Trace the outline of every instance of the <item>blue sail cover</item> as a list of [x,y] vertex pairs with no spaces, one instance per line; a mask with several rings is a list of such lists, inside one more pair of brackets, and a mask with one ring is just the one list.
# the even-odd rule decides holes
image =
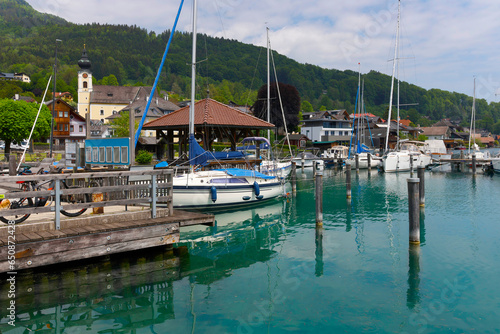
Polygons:
[[256,177],[264,179],[274,179],[277,177],[264,174],[261,173],[256,171],[244,169],[236,168],[229,168],[227,169],[214,169],[218,171],[223,171],[227,173],[227,174],[231,176],[242,177]]
[[214,153],[204,150],[198,143],[195,139],[194,135],[190,135],[189,142],[189,151],[190,165],[200,165],[205,166],[209,160],[219,160],[241,158],[245,155],[241,152],[230,151],[228,152],[214,152]]

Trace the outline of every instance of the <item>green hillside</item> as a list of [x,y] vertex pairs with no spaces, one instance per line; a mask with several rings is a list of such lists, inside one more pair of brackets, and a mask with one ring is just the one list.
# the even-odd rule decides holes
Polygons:
[[[152,84],[170,33],[166,31],[158,35],[136,26],[91,24],[80,25],[71,23],[55,16],[39,13],[23,0],[0,0],[0,72],[24,72],[31,76],[32,84],[15,86],[0,81],[0,97],[7,97],[14,92],[28,92],[34,96],[40,96],[52,71],[56,38],[63,40],[58,45],[58,60],[59,66],[57,91],[70,91],[76,96],[76,75],[78,68],[77,63],[85,43],[91,63],[94,76],[98,81],[113,74],[120,85]],[[198,39],[198,60],[207,59],[198,65],[198,97],[205,97],[208,88],[212,97],[225,103],[231,100],[240,104],[254,104],[258,90],[266,81],[265,49],[233,40],[200,35]],[[357,73],[350,71],[331,70],[308,64],[302,64],[274,52],[275,63],[279,81],[296,87],[303,101],[309,101],[315,110],[345,108],[351,113],[354,109],[358,79]],[[434,89],[428,90],[402,82],[401,87],[401,103],[418,103],[418,105],[402,110],[402,118],[409,118],[416,124],[425,126],[443,118],[452,118],[468,125],[471,110],[472,98],[468,95]],[[177,32],[174,37],[159,84],[160,89],[175,92],[180,98],[189,96],[190,84],[190,67],[191,37],[189,33]],[[390,86],[390,77],[373,71],[364,76],[366,110],[380,116],[386,115]],[[477,100],[477,127],[500,134],[500,104]]]

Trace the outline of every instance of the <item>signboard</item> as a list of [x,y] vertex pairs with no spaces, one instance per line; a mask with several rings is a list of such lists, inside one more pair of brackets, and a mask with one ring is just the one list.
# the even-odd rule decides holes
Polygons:
[[77,154],[77,147],[78,147],[76,142],[66,142],[65,145],[65,154],[66,166],[70,167],[74,167],[76,166]]
[[104,138],[100,139],[89,139],[85,140],[85,164],[96,165],[129,165],[130,161],[129,138]]

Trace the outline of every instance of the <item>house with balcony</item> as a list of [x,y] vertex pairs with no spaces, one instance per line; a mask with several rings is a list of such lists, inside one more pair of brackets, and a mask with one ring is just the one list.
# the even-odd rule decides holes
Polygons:
[[303,113],[303,124],[301,128],[301,134],[309,138],[314,142],[319,143],[348,143],[350,139],[352,131],[352,122],[346,110],[332,110],[328,111],[320,111],[309,113]]
[[83,142],[86,138],[86,119],[76,112],[75,108],[60,98],[55,100],[55,108],[52,108],[54,104],[52,100],[45,102],[50,111],[56,110],[53,112],[54,120],[53,144],[58,146],[63,145],[67,142]]

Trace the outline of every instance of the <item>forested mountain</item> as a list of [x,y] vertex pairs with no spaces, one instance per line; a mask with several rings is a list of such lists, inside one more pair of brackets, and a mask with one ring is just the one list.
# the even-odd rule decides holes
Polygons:
[[[85,44],[91,62],[94,78],[101,81],[111,75],[115,76],[119,85],[152,84],[170,33],[168,30],[158,35],[136,26],[91,24],[73,24],[55,16],[39,13],[23,0],[0,0],[0,72],[24,72],[31,76],[32,85],[21,84],[18,88],[0,81],[0,97],[7,97],[14,92],[30,92],[35,96],[40,96],[52,71],[56,39],[63,40],[58,45],[58,69],[57,91],[71,91],[76,98],[77,64]],[[211,97],[223,102],[233,101],[240,104],[254,105],[258,90],[266,81],[265,52],[263,48],[226,39],[200,35],[198,39],[198,60],[208,59],[198,65],[198,98],[205,97],[208,88]],[[296,87],[303,101],[309,101],[315,110],[345,108],[351,113],[354,109],[359,75],[352,71],[331,70],[308,64],[302,64],[274,52],[275,63],[279,81]],[[472,97],[462,94],[434,89],[428,90],[401,82],[401,103],[418,103],[418,105],[403,109],[401,118],[410,118],[415,124],[427,126],[443,118],[451,118],[468,125],[471,111]],[[174,37],[159,84],[161,89],[173,92],[180,98],[189,96],[190,82],[190,67],[191,37],[189,33],[177,32]],[[390,77],[374,71],[363,75],[365,84],[364,94],[367,111],[380,116],[386,116],[390,89]],[[477,126],[500,134],[500,103],[488,103],[484,100],[476,100]]]

